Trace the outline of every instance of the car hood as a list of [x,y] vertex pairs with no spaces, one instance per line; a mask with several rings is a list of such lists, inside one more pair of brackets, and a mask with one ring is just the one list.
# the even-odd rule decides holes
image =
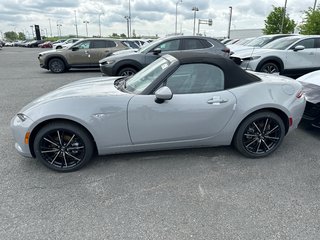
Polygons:
[[308,102],[310,102],[316,104],[320,102],[320,71],[316,71],[309,73],[298,78],[296,80],[300,82],[303,86],[303,91]]
[[114,81],[121,77],[104,77],[90,78],[77,81],[71,83],[61,87],[38,98],[23,108],[21,112],[25,111],[47,102],[54,101],[60,99],[66,98],[85,97],[96,97],[101,96],[120,95],[127,94],[120,91],[114,86]]
[[113,53],[112,55],[116,55],[125,54],[136,52],[139,50],[137,49],[127,49],[125,50],[120,50]]
[[247,58],[249,58],[253,56],[260,56],[264,54],[269,53],[271,51],[276,51],[272,49],[255,48],[251,48],[249,49],[244,49],[240,51],[235,52],[232,56],[233,57],[238,57],[242,59]]

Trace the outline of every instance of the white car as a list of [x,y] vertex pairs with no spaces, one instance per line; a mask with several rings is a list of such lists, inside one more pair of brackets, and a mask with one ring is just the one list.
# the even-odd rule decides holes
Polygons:
[[72,39],[67,39],[66,41],[58,43],[53,44],[52,47],[54,49],[58,49],[67,48],[69,47],[78,41],[82,39],[78,38],[70,38]]
[[292,76],[301,75],[316,70],[320,69],[320,36],[315,35],[311,36],[307,36],[299,35],[300,36],[295,36],[278,39],[258,49],[250,49],[239,52],[231,56],[232,59],[244,69],[269,73],[278,73],[283,75]]

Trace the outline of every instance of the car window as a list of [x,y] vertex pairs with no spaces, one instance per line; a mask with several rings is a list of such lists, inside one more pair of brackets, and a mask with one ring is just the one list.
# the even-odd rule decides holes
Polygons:
[[74,46],[74,47],[78,47],[80,49],[89,49],[90,45],[90,41],[83,41],[79,43]]
[[296,44],[295,45],[294,47],[299,46],[301,45],[305,47],[305,49],[314,48],[315,48],[315,39],[311,38],[312,39],[306,39],[302,40]]
[[183,50],[199,49],[205,48],[204,46],[199,39],[184,39],[183,42],[184,40]]
[[106,48],[106,44],[104,40],[93,40],[92,42],[91,40],[91,44],[90,48]]
[[166,82],[166,86],[169,87],[174,94],[184,94],[199,93],[220,91],[224,89],[224,73],[219,67],[209,64],[196,63],[198,64],[190,64],[182,65],[168,78]]
[[160,48],[162,52],[163,51],[174,51],[179,50],[180,40],[170,40],[172,41],[168,41],[161,44],[156,47],[156,48]]
[[108,48],[116,47],[117,45],[114,41],[108,40],[103,41],[105,42],[105,47]]

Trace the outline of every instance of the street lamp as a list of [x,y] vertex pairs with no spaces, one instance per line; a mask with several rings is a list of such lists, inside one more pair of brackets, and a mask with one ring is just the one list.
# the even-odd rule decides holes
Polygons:
[[103,12],[99,13],[98,13],[99,27],[99,35],[101,38],[101,15],[105,15],[104,14]]
[[78,30],[77,21],[77,17],[76,10],[74,10],[75,23],[76,33],[76,37],[78,37]]
[[227,38],[230,38],[230,31],[231,27],[232,15],[232,6],[229,6],[230,12],[229,21],[228,30],[228,34]]
[[126,19],[127,23],[127,36],[129,39],[129,30],[130,32],[129,27],[130,29],[129,25],[130,17],[128,16],[123,17]]
[[61,30],[62,24],[58,23],[57,24],[57,28],[59,37],[61,38]]
[[175,22],[175,34],[177,34],[177,12],[178,4],[183,2],[181,1],[183,0],[178,0],[176,3],[176,9]]
[[192,11],[194,11],[194,24],[193,31],[193,35],[195,35],[195,31],[196,19],[196,12],[200,10],[199,9],[198,7],[194,7],[193,6]]
[[129,13],[127,21],[129,21],[129,30],[128,39],[131,35],[131,26],[132,28],[131,23],[131,4],[130,0],[129,1]]
[[86,34],[88,38],[88,27],[89,21],[86,20],[82,22],[86,24]]
[[315,11],[317,6],[317,0],[315,0],[314,4],[313,11]]
[[282,18],[281,31],[280,33],[283,33],[284,25],[285,18],[286,14],[287,2],[287,0],[285,0],[285,4]]

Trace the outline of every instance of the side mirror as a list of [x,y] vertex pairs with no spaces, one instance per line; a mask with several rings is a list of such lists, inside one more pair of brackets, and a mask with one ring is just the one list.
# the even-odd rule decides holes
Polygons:
[[305,47],[301,45],[298,45],[292,50],[296,51],[300,51],[305,49]]
[[161,49],[159,48],[157,48],[153,50],[153,54],[155,55],[159,55],[161,53]]
[[171,100],[173,96],[173,94],[171,90],[166,86],[164,86],[160,88],[155,92],[156,99],[155,97],[155,102],[160,104],[167,100]]
[[79,50],[79,47],[72,47],[72,51],[76,51]]

